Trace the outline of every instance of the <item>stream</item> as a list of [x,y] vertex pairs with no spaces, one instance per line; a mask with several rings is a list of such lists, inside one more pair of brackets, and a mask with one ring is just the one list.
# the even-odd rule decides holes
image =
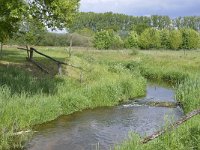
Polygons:
[[26,150],[108,150],[113,149],[114,146],[120,144],[129,137],[130,133],[133,132],[140,134],[142,136],[146,136],[151,134],[165,126],[167,124],[175,121],[179,119],[184,115],[182,109],[179,107],[172,108],[162,107],[157,107],[145,105],[141,104],[144,102],[176,102],[174,97],[174,93],[173,89],[166,86],[162,86],[153,84],[149,84],[147,88],[147,93],[145,97],[138,99],[139,103],[132,101],[127,102],[118,106],[110,107],[98,108],[90,110],[85,110],[81,112],[77,112],[71,115],[59,117],[59,118],[53,121],[38,126],[35,130],[38,131],[26,145]]

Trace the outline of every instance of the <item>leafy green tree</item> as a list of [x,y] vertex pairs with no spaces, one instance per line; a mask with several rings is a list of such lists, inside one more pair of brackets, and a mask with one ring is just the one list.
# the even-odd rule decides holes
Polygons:
[[79,7],[79,0],[55,0],[57,1],[49,0],[28,0],[30,1],[24,0],[1,0],[0,5],[0,37],[1,43],[5,41],[5,37],[12,37],[14,33],[16,33],[20,27],[20,23],[27,19],[28,18],[34,18],[32,19],[37,20],[40,22],[45,26],[47,26],[54,29],[57,28],[61,29],[65,27],[68,27],[70,23],[71,24],[74,17]]
[[93,43],[94,47],[98,49],[120,49],[124,47],[124,43],[120,36],[115,32],[114,31],[113,29],[108,29],[110,30],[104,30],[96,33],[94,38]]
[[171,50],[172,49],[177,49],[181,48],[182,42],[182,35],[180,31],[181,30],[172,30],[170,33],[169,38],[169,42]]
[[182,40],[183,40],[182,44],[182,48],[185,49],[196,49],[198,48],[199,40],[199,33],[192,29],[183,29],[181,30],[182,36]]
[[170,31],[166,29],[162,30],[161,29],[160,33],[161,47],[165,49],[170,49],[170,45],[169,40]]
[[93,43],[95,48],[100,49],[109,49],[109,46],[110,48],[112,42],[112,38],[108,31],[104,30],[103,31],[97,32],[95,35]]
[[111,38],[112,38],[112,40],[110,48],[113,49],[120,49],[124,48],[124,43],[120,36],[115,33]]
[[1,52],[2,52],[3,43],[7,41],[9,38],[9,37],[13,36],[14,33],[17,32],[17,31],[19,27],[19,22],[22,18],[23,13],[21,12],[24,12],[26,8],[26,6],[23,0],[17,0],[19,1],[11,0],[1,0],[0,5],[0,34]]
[[136,31],[137,34],[140,35],[141,35],[142,32],[144,32],[144,30],[150,27],[149,25],[142,23],[138,24],[133,26],[133,30]]
[[128,48],[134,48],[138,47],[138,35],[135,31],[131,31],[129,34],[128,38],[126,39],[125,40],[125,47]]
[[161,47],[160,36],[160,34],[158,30],[153,28],[148,28],[150,29],[147,29],[140,35],[139,40],[139,47],[142,49],[146,49],[159,48]]
[[196,30],[200,30],[200,25],[199,27],[200,21],[200,17],[198,16],[179,17],[174,19],[172,19],[168,16],[162,16],[154,15],[150,17],[142,16],[137,16],[139,17],[134,16],[130,16],[122,14],[116,14],[111,12],[103,13],[83,12],[77,14],[75,20],[73,23],[69,28],[71,32],[75,32],[76,31],[84,28],[88,28],[96,32],[97,31],[112,29],[116,32],[122,31],[126,31],[130,32],[131,30],[135,30],[139,35],[148,27],[153,27],[160,30],[163,29],[168,29],[176,27],[180,29],[184,27],[188,28],[192,28]]
[[79,2],[80,0],[39,0],[32,0],[27,2],[30,7],[30,11],[29,11],[33,18],[37,18],[47,26],[50,28],[57,28],[62,29],[69,26],[72,22],[74,17],[75,17],[76,13],[78,10],[79,6]]
[[19,44],[28,46],[29,45],[38,45],[39,43],[42,39],[42,38],[46,38],[43,36],[46,34],[47,30],[43,24],[39,21],[37,19],[29,18],[31,19],[23,20],[23,21],[20,26],[19,30],[16,35],[15,33],[14,39],[17,40]]

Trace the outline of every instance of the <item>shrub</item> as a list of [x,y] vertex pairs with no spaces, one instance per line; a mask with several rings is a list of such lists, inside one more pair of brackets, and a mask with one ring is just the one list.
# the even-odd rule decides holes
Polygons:
[[106,30],[98,32],[95,34],[95,35],[93,43],[95,48],[100,49],[108,49],[111,45],[112,41],[111,36],[108,31],[104,31]]
[[173,49],[179,49],[181,47],[182,41],[182,36],[180,31],[178,30],[174,30],[170,32],[169,39],[170,48]]
[[199,40],[199,33],[192,29],[183,29],[181,30],[183,42],[182,44],[182,48],[185,49],[196,49],[198,48]]
[[97,32],[94,38],[94,39],[93,43],[95,48],[100,49],[118,49],[123,48],[124,43],[123,42],[120,36],[116,34],[113,30],[106,30],[98,32]]
[[116,34],[114,34],[111,38],[112,41],[111,44],[110,48],[113,49],[120,49],[124,47],[124,43],[120,36]]
[[139,38],[139,47],[142,49],[147,49],[156,48],[160,48],[161,45],[160,42],[161,44],[160,39],[160,35],[159,31],[153,28],[149,28],[147,29],[143,32]]
[[134,48],[138,47],[138,36],[136,32],[135,31],[131,31],[129,34],[128,38],[125,40],[125,48],[133,48],[134,46]]
[[[91,41],[92,38],[90,37],[84,36],[77,33],[72,33],[72,34],[67,36],[67,40],[70,44],[71,37],[72,39],[72,45],[75,46],[80,46],[87,47],[92,46],[92,41],[91,43],[92,39]],[[70,45],[69,43],[68,45]]]

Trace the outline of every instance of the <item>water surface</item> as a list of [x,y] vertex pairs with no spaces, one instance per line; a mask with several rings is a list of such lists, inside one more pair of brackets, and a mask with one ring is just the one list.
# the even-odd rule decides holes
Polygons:
[[[177,120],[184,114],[180,108],[175,108],[153,107],[142,105],[135,104],[132,100],[128,103],[119,105],[120,106],[99,108],[91,110],[87,110],[80,112],[75,113],[71,115],[65,116],[59,118],[54,121],[44,124],[40,126],[36,129],[38,131],[27,145],[25,149],[32,150],[97,150],[95,149],[106,150],[113,149],[114,145],[122,143],[126,139],[128,138],[130,132],[135,132],[143,136],[149,135],[158,130],[162,128],[167,122],[171,122]],[[150,84],[147,88],[147,96],[139,100],[146,102],[147,101],[175,102],[173,89],[166,87],[159,86]]]

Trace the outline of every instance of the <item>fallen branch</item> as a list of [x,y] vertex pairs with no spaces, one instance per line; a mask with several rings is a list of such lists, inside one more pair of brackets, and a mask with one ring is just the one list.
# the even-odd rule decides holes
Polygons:
[[38,51],[34,48],[31,47],[30,50],[32,50],[41,55],[46,57],[47,58],[48,58],[57,63],[62,64],[68,65],[68,63],[62,62],[55,59],[49,56],[42,53]]
[[151,135],[144,138],[141,142],[144,144],[158,137],[164,133],[178,127],[178,126],[187,121],[193,117],[200,114],[200,109],[196,109],[198,110],[195,110],[187,114],[179,120],[168,127]]
[[28,50],[25,48],[18,47],[18,49],[26,51],[31,51],[29,52],[33,51],[40,55],[41,55],[55,62],[59,65],[60,64],[66,65],[71,67],[79,69],[83,71],[86,71],[81,67],[77,66],[70,64],[69,64],[65,62],[59,61],[49,56],[38,51],[34,48],[31,47],[30,50]]

